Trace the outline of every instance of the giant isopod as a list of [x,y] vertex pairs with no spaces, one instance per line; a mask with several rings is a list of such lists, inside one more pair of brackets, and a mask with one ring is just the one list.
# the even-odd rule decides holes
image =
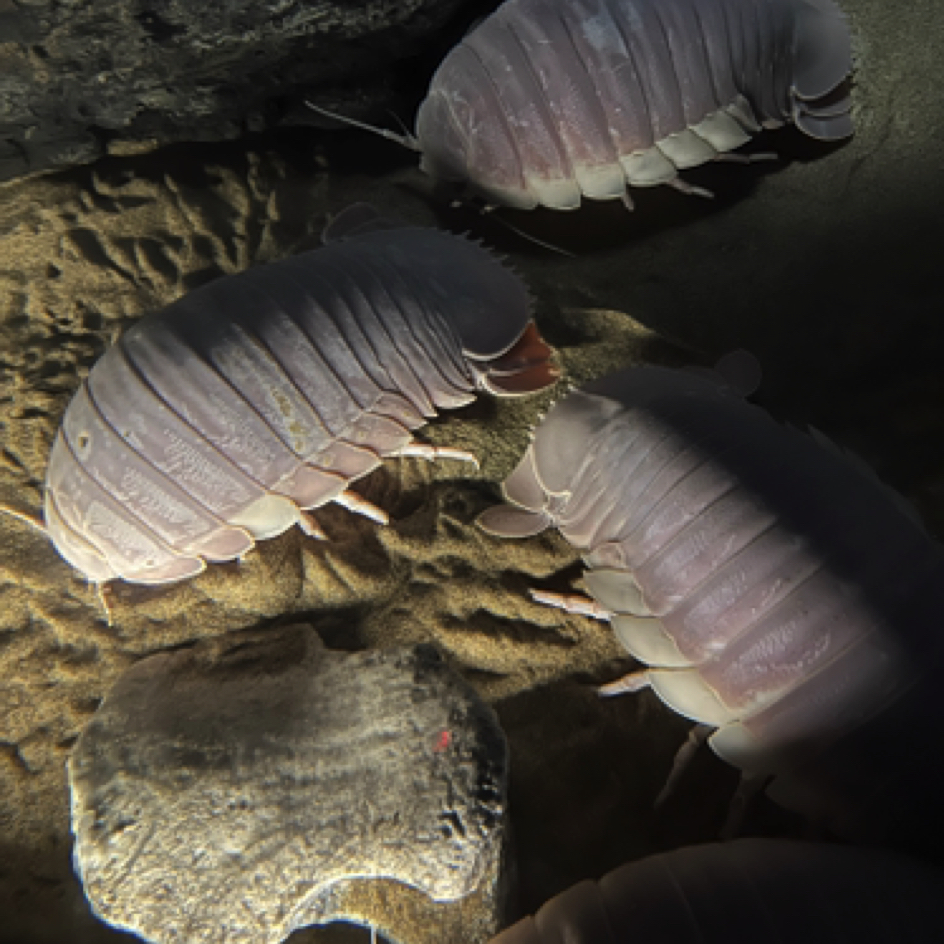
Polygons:
[[334,501],[384,521],[384,513],[347,488],[390,456],[472,458],[463,452],[414,442],[411,433],[438,412],[470,402],[478,389],[508,396],[544,388],[555,379],[547,348],[531,320],[529,295],[520,279],[472,241],[436,230],[389,223],[365,205],[354,205],[328,226],[326,247],[213,281],[136,323],[100,358],[69,404],[50,454],[45,491],[45,529],[60,554],[93,583],[119,578],[146,585],[178,581],[199,574],[209,562],[241,558],[260,540],[278,535],[296,523],[313,534],[318,528],[306,511]]
[[936,944],[944,939],[944,919],[939,902],[944,891],[944,871],[897,855],[831,845],[745,838],[731,843],[694,846],[652,856],[619,867],[596,882],[583,881],[550,900],[536,912],[493,938],[491,944],[739,944],[743,942],[776,942],[780,944]]
[[415,136],[379,132],[421,153],[421,168],[434,178],[463,185],[489,204],[529,210],[538,206],[567,210],[579,207],[583,197],[599,200],[620,199],[632,207],[628,188],[667,184],[687,192],[711,195],[682,181],[677,172],[714,160],[750,161],[751,157],[731,154],[759,131],[792,122],[805,134],[832,141],[852,134],[851,103],[846,81],[851,69],[851,41],[846,20],[833,0],[509,0],[475,28],[448,54],[436,72],[417,116]]
[[938,815],[937,791],[944,787],[944,757],[935,745],[944,634],[944,554],[899,496],[823,437],[783,426],[719,379],[682,370],[646,366],[624,369],[569,394],[551,408],[520,463],[502,487],[509,504],[487,509],[478,520],[485,530],[511,538],[531,535],[555,525],[586,561],[587,612],[608,618],[622,645],[649,668],[609,687],[612,692],[650,687],[670,708],[716,730],[708,741],[719,756],[755,778],[773,776],[768,793],[782,805],[808,815],[844,835],[893,839],[925,817]]

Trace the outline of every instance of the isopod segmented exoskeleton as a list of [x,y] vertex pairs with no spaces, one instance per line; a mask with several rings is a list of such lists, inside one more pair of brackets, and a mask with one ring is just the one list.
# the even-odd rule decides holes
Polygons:
[[531,321],[529,296],[521,280],[473,242],[441,231],[389,223],[365,205],[355,205],[328,227],[325,248],[216,280],[137,322],[100,358],[68,406],[50,455],[45,496],[45,527],[59,552],[91,581],[172,582],[196,575],[210,562],[233,559],[297,523],[312,532],[316,524],[304,511],[335,501],[383,520],[383,513],[347,489],[350,483],[375,468],[384,456],[470,456],[413,442],[412,432],[441,410],[468,403],[479,389],[510,395],[538,390],[555,380],[549,352]]
[[944,887],[944,872],[897,855],[844,847],[777,840],[744,839],[729,843],[694,846],[652,856],[617,868],[596,882],[583,881],[550,900],[534,913],[493,938],[491,944],[718,944],[775,941],[779,944],[833,944],[849,942],[934,944],[944,938],[944,923],[939,904]]
[[415,136],[380,132],[422,153],[421,167],[434,178],[465,185],[490,204],[525,209],[541,206],[565,210],[579,208],[582,198],[631,200],[627,188],[666,184],[703,194],[680,179],[677,172],[717,159],[750,160],[730,153],[762,129],[793,122],[806,134],[830,141],[852,134],[851,103],[844,83],[851,70],[851,42],[845,18],[832,0],[509,0],[468,34],[440,65],[417,115]]
[[[587,588],[626,649],[650,668],[629,677],[624,690],[650,686],[663,701],[682,714],[716,729],[708,742],[721,757],[749,773],[775,776],[768,791],[781,804],[822,819],[837,831],[852,835],[897,833],[901,821],[944,785],[944,758],[930,747],[939,715],[935,694],[944,654],[941,614],[944,603],[944,555],[897,495],[832,444],[781,425],[719,381],[682,370],[637,366],[596,381],[558,401],[539,425],[527,453],[502,488],[512,506],[496,506],[478,519],[487,532],[522,537],[554,526],[585,556]],[[923,814],[931,816],[940,804],[929,803]]]

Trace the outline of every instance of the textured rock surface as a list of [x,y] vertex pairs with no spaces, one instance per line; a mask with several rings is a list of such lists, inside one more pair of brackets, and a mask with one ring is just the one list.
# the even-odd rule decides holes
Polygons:
[[[409,927],[397,927],[390,913],[360,914],[350,905],[351,892],[332,887],[353,879],[392,878],[442,903],[485,891],[491,905],[500,856],[506,784],[506,748],[494,714],[429,646],[352,653],[327,650],[311,627],[294,626],[147,658],[126,671],[76,743],[69,762],[76,867],[93,908],[104,920],[156,942],[278,942],[297,928],[350,916],[375,926],[394,941],[410,941]],[[496,929],[497,913],[470,935],[469,915],[443,907],[436,916],[444,940],[480,941]],[[396,897],[395,885],[388,882],[387,897]]]
[[103,154],[183,140],[204,141],[228,139],[293,119],[305,120],[304,97],[345,86],[357,88],[358,98],[390,102],[396,63],[421,51],[462,4],[462,0],[268,0],[202,4],[173,0],[0,0],[0,181],[26,173],[88,162]]

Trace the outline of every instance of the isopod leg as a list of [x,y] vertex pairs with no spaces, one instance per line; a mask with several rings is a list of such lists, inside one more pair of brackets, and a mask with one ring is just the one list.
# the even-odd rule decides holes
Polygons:
[[743,164],[749,164],[762,162],[779,160],[779,155],[774,152],[762,152],[747,154],[731,152],[719,153],[713,160],[721,162],[725,162]]
[[650,686],[650,679],[648,670],[638,670],[599,687],[596,692],[602,697],[609,697],[622,694],[638,692]]
[[318,524],[313,515],[300,509],[298,516],[298,524],[301,529],[307,536],[312,537],[318,540],[327,540],[327,536]]
[[111,628],[114,625],[110,606],[108,602],[107,594],[108,588],[107,584],[103,582],[94,583],[97,598],[101,606],[104,613],[106,625]]
[[742,828],[748,808],[759,793],[764,789],[771,779],[770,775],[742,771],[738,787],[730,802],[724,824],[721,830],[719,839],[728,840],[738,838],[742,833]]
[[389,518],[383,510],[356,493],[348,490],[343,492],[331,499],[351,511],[365,516],[381,524],[385,525],[389,523]]
[[577,594],[562,594],[534,589],[530,589],[529,593],[535,602],[557,608],[573,614],[587,616],[602,621],[609,621],[612,614],[592,598]]
[[453,459],[459,461],[472,462],[478,469],[479,465],[478,459],[472,453],[456,448],[439,446],[418,442],[410,442],[399,449],[395,454],[400,457],[416,457],[432,461],[440,459]]
[[715,729],[712,725],[696,724],[690,731],[686,740],[676,753],[672,766],[664,784],[653,804],[654,808],[659,808],[674,792],[678,783],[695,756]]
[[668,180],[664,181],[665,184],[687,195],[697,196],[708,199],[714,199],[714,193],[707,189],[691,184],[679,177],[675,177]]

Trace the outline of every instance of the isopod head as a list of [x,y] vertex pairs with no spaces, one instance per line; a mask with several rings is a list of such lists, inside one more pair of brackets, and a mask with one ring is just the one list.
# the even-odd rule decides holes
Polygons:
[[[551,350],[541,338],[531,318],[531,299],[523,280],[488,252],[466,238],[458,237],[446,241],[441,231],[413,227],[399,229],[397,246],[385,248],[387,253],[410,267],[412,277],[437,304],[438,309],[454,333],[477,386],[481,389],[500,396],[527,394],[544,388],[556,380],[557,372],[550,362]],[[374,235],[359,227],[356,234],[359,244],[369,253],[373,239],[389,242],[389,237],[381,231]]]
[[[554,524],[553,511],[564,504],[569,496],[569,487],[584,467],[597,461],[597,437],[603,430],[611,430],[614,419],[630,403],[643,410],[648,400],[665,398],[666,394],[703,401],[748,396],[760,383],[760,365],[751,353],[737,349],[722,357],[713,368],[689,368],[678,372],[641,368],[619,372],[600,378],[571,393],[553,405],[542,427],[544,434],[535,437],[517,466],[502,486],[503,495],[510,504],[494,506],[481,514],[477,522],[485,531],[507,537],[527,537],[541,532]],[[706,387],[705,378],[713,383]]]

